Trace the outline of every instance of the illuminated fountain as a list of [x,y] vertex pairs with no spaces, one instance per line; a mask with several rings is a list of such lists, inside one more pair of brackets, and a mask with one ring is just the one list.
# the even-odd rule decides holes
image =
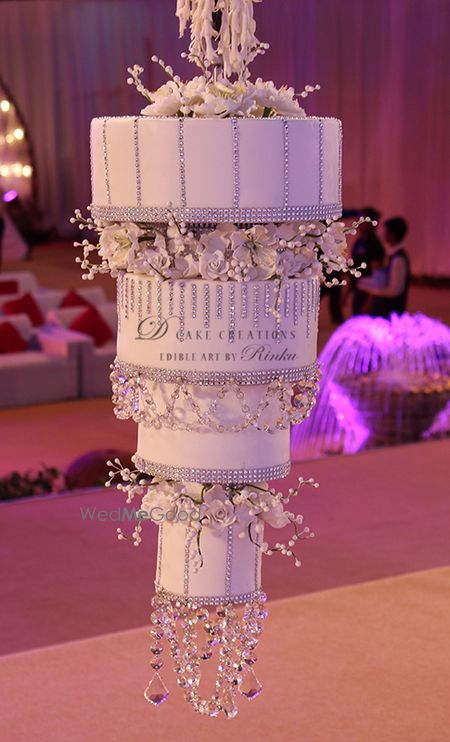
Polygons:
[[393,315],[389,319],[361,316],[350,319],[333,334],[320,356],[323,373],[321,388],[310,418],[292,430],[292,456],[295,460],[335,453],[353,453],[371,447],[416,441],[435,435],[445,435],[450,428],[450,329],[440,322],[420,314],[413,315],[405,314],[401,316]]

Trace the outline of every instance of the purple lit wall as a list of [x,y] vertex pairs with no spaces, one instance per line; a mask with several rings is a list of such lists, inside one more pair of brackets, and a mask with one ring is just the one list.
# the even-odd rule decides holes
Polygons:
[[[306,83],[320,83],[323,89],[306,100],[310,114],[338,115],[344,122],[344,201],[349,208],[370,204],[381,208],[384,215],[404,214],[412,224],[408,245],[415,273],[450,276],[450,252],[445,243],[450,230],[448,150],[448,114],[450,99],[449,0],[265,0],[256,7],[259,37],[271,43],[271,51],[255,63],[253,74],[291,85],[299,92]],[[58,3],[47,0],[25,0],[21,2],[0,2],[0,69],[26,119],[34,145],[42,210],[63,230],[74,207],[89,204],[88,126],[93,115],[138,114],[143,102],[126,83],[126,67],[135,62],[146,68],[144,80],[151,89],[164,81],[163,72],[149,60],[156,52],[186,77],[197,73],[179,57],[187,42],[178,40],[174,0],[100,0]]]

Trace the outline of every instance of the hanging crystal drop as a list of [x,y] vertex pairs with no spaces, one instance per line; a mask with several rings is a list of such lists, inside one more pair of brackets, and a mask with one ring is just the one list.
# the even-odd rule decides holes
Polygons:
[[222,709],[228,719],[234,718],[238,714],[238,709],[234,701],[233,695],[230,691],[226,691],[223,696],[222,703]]
[[246,674],[241,684],[239,689],[242,695],[243,695],[250,700],[252,700],[260,694],[262,690],[262,686],[259,682],[253,670],[250,668]]
[[151,703],[156,706],[160,705],[168,698],[169,692],[157,671],[154,675],[144,692],[144,698]]

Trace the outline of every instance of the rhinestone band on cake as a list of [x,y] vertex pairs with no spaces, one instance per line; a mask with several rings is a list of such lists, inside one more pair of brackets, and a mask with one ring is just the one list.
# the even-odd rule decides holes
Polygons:
[[185,467],[175,467],[146,460],[136,453],[132,459],[140,471],[162,479],[189,482],[228,484],[249,484],[288,477],[291,466],[289,461],[276,466],[236,470],[232,469],[197,469]]
[[173,207],[162,206],[158,207],[132,206],[114,206],[94,204],[90,206],[91,215],[96,219],[114,222],[115,221],[151,222],[162,223],[167,222],[174,218],[178,221],[190,224],[215,224],[219,223],[250,224],[260,224],[295,221],[323,220],[342,215],[342,204],[336,203],[329,204],[319,204],[315,206],[294,206],[290,207],[266,206],[262,208],[252,207],[239,208]]
[[256,371],[194,371],[160,368],[153,368],[125,362],[116,358],[112,367],[113,371],[118,375],[130,378],[142,377],[142,379],[163,383],[172,383],[181,382],[201,386],[215,386],[224,384],[228,382],[234,382],[240,385],[260,385],[279,380],[286,382],[297,383],[303,381],[315,381],[319,373],[319,364],[316,362],[300,368],[279,369],[271,369]]

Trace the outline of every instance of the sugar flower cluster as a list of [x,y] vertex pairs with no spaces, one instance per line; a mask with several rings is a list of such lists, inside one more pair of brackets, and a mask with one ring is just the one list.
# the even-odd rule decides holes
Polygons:
[[[298,478],[297,488],[290,488],[287,495],[269,487],[267,483],[230,486],[217,484],[189,485],[188,483],[154,479],[150,481],[141,472],[122,466],[119,459],[106,462],[110,468],[107,486],[111,486],[117,476],[121,480],[117,485],[117,489],[126,493],[126,502],[130,505],[136,496],[142,497],[131,539],[136,547],[141,543],[143,522],[149,520],[159,524],[163,521],[182,523],[190,527],[190,539],[197,542],[195,565],[197,569],[202,566],[201,545],[201,532],[204,527],[220,530],[234,524],[238,527],[238,538],[248,538],[268,556],[276,552],[294,559],[296,566],[301,564],[293,549],[298,540],[315,537],[308,526],[303,526],[303,516],[289,511],[284,506],[306,485],[318,488],[318,483],[313,479]],[[280,529],[290,525],[294,530],[286,542],[271,546],[263,540],[265,524]],[[119,540],[130,540],[119,527],[117,531]]]
[[[338,220],[257,225],[247,228],[241,228],[233,224],[217,224],[215,228],[193,230],[171,218],[166,227],[132,222],[110,223],[83,217],[78,209],[71,221],[98,234],[98,243],[86,239],[74,245],[83,249],[83,257],[75,258],[85,272],[83,277],[91,281],[97,273],[111,272],[114,277],[122,270],[156,277],[161,280],[199,278],[210,280],[248,282],[247,281],[319,276],[327,286],[339,283],[337,277],[327,278],[334,272],[348,272],[358,278],[364,265],[355,268],[352,260],[346,257],[346,234],[355,234],[360,223],[369,219],[363,217],[349,226]],[[91,262],[94,254],[101,261]]]
[[[297,95],[292,87],[283,86],[278,88],[272,81],[263,81],[260,77],[253,82],[249,80],[237,80],[232,82],[219,74],[213,75],[207,71],[186,82],[182,81],[179,76],[174,74],[172,67],[156,57],[152,57],[152,61],[159,64],[171,79],[156,90],[151,92],[143,84],[140,77],[144,69],[138,65],[128,68],[128,84],[133,85],[148,100],[148,105],[141,110],[141,115],[160,117],[178,116],[216,118],[224,118],[232,116],[265,118],[279,116],[286,116],[299,118],[307,116],[298,103]],[[304,98],[321,87],[308,85],[298,96]]]

